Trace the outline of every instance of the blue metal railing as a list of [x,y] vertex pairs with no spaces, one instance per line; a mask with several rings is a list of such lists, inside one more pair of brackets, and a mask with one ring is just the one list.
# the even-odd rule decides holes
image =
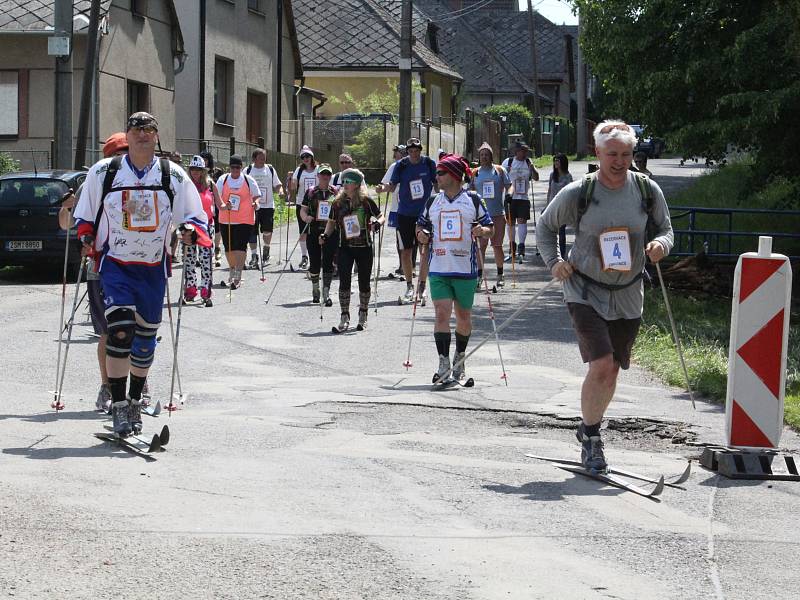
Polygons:
[[[675,238],[674,247],[670,254],[674,256],[692,256],[702,249],[710,256],[725,258],[735,258],[742,252],[734,247],[734,239],[753,238],[752,250],[756,251],[758,245],[757,240],[759,236],[770,236],[776,240],[775,251],[781,252],[780,240],[795,240],[800,247],[800,211],[785,210],[722,208],[689,207],[683,206],[671,206],[670,210]],[[770,231],[734,231],[734,219],[735,215],[752,215],[768,219],[770,224],[778,222],[785,224],[787,219],[796,219],[797,223],[793,233]],[[698,229],[697,224],[697,216],[702,214],[727,216],[727,229]],[[793,260],[800,260],[800,255],[792,255],[788,257]],[[682,219],[687,219],[687,226],[681,226]]]

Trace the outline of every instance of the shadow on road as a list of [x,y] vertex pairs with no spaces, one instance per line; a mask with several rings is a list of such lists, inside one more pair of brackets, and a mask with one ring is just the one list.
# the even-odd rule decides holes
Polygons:
[[625,492],[623,490],[608,486],[601,482],[593,481],[574,474],[570,479],[563,481],[540,481],[528,483],[518,486],[500,484],[486,485],[482,486],[485,490],[501,494],[512,495],[518,495],[527,500],[542,501],[553,501],[562,500],[569,496],[617,496]]

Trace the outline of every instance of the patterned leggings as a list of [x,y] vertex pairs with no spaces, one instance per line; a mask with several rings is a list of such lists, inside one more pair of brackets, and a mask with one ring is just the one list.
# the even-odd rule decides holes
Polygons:
[[[191,299],[195,297],[198,290],[197,285],[196,266],[199,266],[201,270],[201,295],[205,298],[210,297],[211,293],[212,278],[213,254],[214,251],[212,247],[203,247],[196,245],[184,246],[184,268],[186,271],[186,296]],[[211,237],[213,240],[213,228],[212,226]]]

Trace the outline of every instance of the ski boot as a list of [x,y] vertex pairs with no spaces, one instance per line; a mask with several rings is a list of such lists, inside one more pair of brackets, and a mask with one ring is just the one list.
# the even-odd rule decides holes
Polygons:
[[253,253],[251,256],[251,259],[248,268],[252,270],[258,270],[260,269],[259,260],[257,254]]
[[322,290],[322,297],[324,304],[325,307],[330,307],[334,304],[333,303],[330,297],[330,287],[323,287]]
[[129,404],[126,399],[125,401],[117,402],[112,403],[112,418],[113,430],[116,435],[121,438],[125,438],[130,436],[133,431],[128,419],[129,411]]
[[582,446],[581,455],[581,463],[586,470],[599,473],[605,473],[608,468],[604,453],[604,446],[600,436],[588,436],[585,432],[585,426],[582,421],[576,433],[576,437]]
[[341,314],[340,323],[339,325],[332,328],[333,333],[341,333],[345,331],[349,328],[350,314],[346,312]]
[[262,256],[261,261],[264,266],[265,266],[269,265],[270,261],[270,250],[269,246],[262,248]]
[[465,352],[458,352],[454,354],[453,362],[453,366],[452,375],[453,379],[460,381],[465,378],[465,364],[463,360],[465,355]]
[[110,390],[108,384],[101,384],[96,401],[96,410],[107,413],[109,412],[112,400]]
[[299,270],[304,270],[308,268],[309,262],[308,256],[303,256],[299,265]]
[[197,295],[198,291],[196,286],[187,286],[184,292],[184,299],[183,297],[184,304],[190,303],[190,302],[194,301]]
[[358,331],[362,331],[366,329],[367,325],[368,313],[368,309],[359,308],[359,314],[358,323],[356,328]]
[[141,414],[142,404],[141,400],[137,400],[131,399],[129,407],[128,420],[133,433],[136,435],[141,434],[143,427]]
[[438,370],[434,374],[432,378],[432,384],[446,383],[448,378],[449,380],[452,376],[452,375],[445,379],[445,375],[450,371],[450,361],[448,356],[443,355],[439,355],[439,363]]

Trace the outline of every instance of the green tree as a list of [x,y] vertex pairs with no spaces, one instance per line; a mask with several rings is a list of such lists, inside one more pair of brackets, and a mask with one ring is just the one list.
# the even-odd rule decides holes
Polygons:
[[795,149],[800,138],[800,4],[795,0],[693,0],[572,0],[582,16],[582,48],[594,74],[600,78],[617,116],[648,125],[652,132],[668,136],[671,147],[688,155],[721,157],[729,143],[752,151],[761,181],[778,174],[800,175]]
[[15,172],[19,170],[19,161],[15,160],[12,156],[6,153],[0,153],[0,175],[7,173]]
[[524,139],[527,143],[531,144],[533,140],[533,115],[529,109],[522,105],[509,103],[489,106],[483,111],[494,119],[499,121],[501,116],[506,116],[506,125],[505,130],[507,134],[522,134]]

